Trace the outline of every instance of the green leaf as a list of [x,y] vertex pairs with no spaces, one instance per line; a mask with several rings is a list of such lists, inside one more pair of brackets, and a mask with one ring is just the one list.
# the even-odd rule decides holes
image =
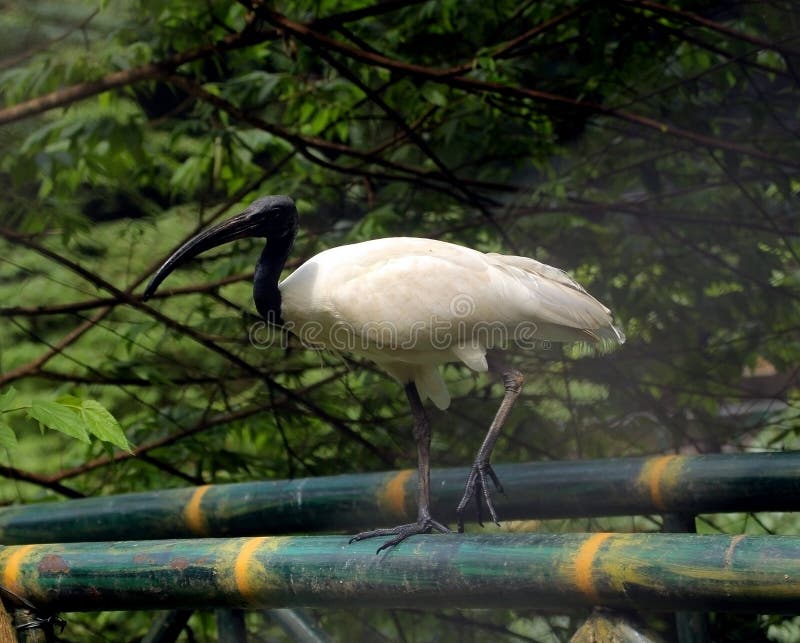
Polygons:
[[85,422],[87,427],[92,434],[104,441],[109,442],[125,450],[130,451],[131,447],[127,440],[121,427],[118,422],[108,410],[98,402],[94,400],[84,400],[81,405],[81,415]]
[[10,407],[11,403],[15,398],[17,393],[13,387],[11,387],[5,392],[0,395],[0,413],[6,410]]
[[0,447],[8,449],[14,449],[17,445],[17,439],[12,427],[0,418]]
[[448,104],[448,100],[446,95],[440,87],[431,83],[427,83],[422,88],[422,95],[427,101],[439,107],[446,107]]
[[44,426],[61,432],[89,444],[90,440],[84,421],[71,407],[52,401],[34,400],[27,412],[29,417],[38,421]]

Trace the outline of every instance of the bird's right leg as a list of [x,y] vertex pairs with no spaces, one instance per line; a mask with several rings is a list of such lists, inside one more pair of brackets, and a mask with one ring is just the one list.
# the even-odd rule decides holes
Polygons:
[[499,524],[496,512],[493,505],[487,478],[491,480],[497,490],[502,494],[503,488],[489,461],[491,454],[505,421],[520,395],[524,379],[523,374],[517,369],[504,366],[502,370],[502,379],[505,391],[504,397],[484,440],[477,454],[466,484],[464,494],[457,508],[458,530],[461,534],[464,530],[464,520],[463,513],[470,500],[474,497],[477,507],[478,521],[482,526],[482,502],[485,502],[493,522]]
[[357,534],[349,542],[353,542],[375,537],[393,536],[379,547],[376,553],[394,546],[401,542],[410,536],[418,534],[429,533],[433,530],[443,533],[451,532],[446,526],[433,519],[430,512],[430,455],[431,433],[430,425],[421,400],[415,385],[412,381],[406,385],[405,389],[411,408],[414,419],[413,433],[417,447],[418,459],[418,516],[416,522],[402,525],[392,528],[378,529]]

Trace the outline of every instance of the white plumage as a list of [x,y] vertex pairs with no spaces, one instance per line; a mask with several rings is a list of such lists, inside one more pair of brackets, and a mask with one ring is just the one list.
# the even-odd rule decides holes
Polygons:
[[447,408],[451,399],[437,367],[441,364],[460,361],[475,371],[487,371],[486,352],[493,340],[502,347],[531,343],[537,340],[569,341],[578,340],[595,342],[608,339],[624,342],[624,334],[612,324],[611,312],[562,271],[529,258],[481,252],[455,244],[429,239],[397,237],[374,240],[328,249],[311,258],[280,283],[281,312],[289,330],[311,346],[356,354],[371,359],[402,383],[413,381],[422,399],[429,398],[441,409]]

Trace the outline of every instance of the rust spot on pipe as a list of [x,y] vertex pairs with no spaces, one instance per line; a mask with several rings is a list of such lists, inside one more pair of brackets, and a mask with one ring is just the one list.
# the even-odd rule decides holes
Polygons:
[[147,553],[138,553],[133,556],[133,560],[134,564],[139,565],[151,565],[156,563],[155,558],[151,554]]
[[17,548],[9,557],[3,571],[3,585],[14,592],[20,594],[24,593],[19,583],[19,576],[22,562],[26,555],[30,552],[35,549],[36,545],[25,545]]
[[184,557],[179,557],[170,561],[170,567],[178,571],[182,571],[189,567],[189,561]]
[[70,565],[63,557],[53,554],[49,554],[44,556],[38,564],[37,569],[40,574],[50,575],[65,574],[70,574]]
[[392,476],[388,481],[378,492],[378,504],[382,513],[387,517],[401,519],[407,517],[405,498],[405,486],[408,480],[413,474],[415,470],[407,469],[399,472]]
[[601,545],[612,535],[609,533],[597,533],[588,538],[580,548],[575,556],[575,583],[579,590],[594,604],[599,603],[599,596],[594,586],[592,574],[594,561]]
[[204,485],[199,487],[195,490],[185,508],[183,513],[186,524],[192,533],[198,536],[204,536],[208,535],[208,526],[202,511],[201,502],[203,497],[212,485]]

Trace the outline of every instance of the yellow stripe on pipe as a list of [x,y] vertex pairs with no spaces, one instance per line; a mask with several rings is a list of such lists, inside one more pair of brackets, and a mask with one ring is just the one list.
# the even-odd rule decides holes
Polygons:
[[252,602],[254,595],[254,591],[251,574],[253,570],[252,560],[254,552],[267,540],[267,537],[255,537],[248,540],[241,549],[235,561],[234,568],[234,576],[237,588],[239,592],[248,602]]
[[647,488],[653,505],[660,511],[666,512],[670,511],[664,500],[665,491],[672,487],[676,479],[675,475],[680,467],[674,468],[674,464],[683,462],[684,458],[674,454],[647,459],[639,476],[639,482]]
[[17,548],[9,557],[3,570],[3,585],[15,593],[22,594],[23,590],[19,582],[19,578],[22,562],[27,554],[37,546],[33,545],[24,545]]
[[390,479],[378,492],[378,504],[383,515],[390,518],[404,519],[408,517],[405,500],[405,487],[408,480],[414,473],[414,470],[403,470],[393,475]]
[[273,588],[277,589],[282,584],[282,580],[258,559],[255,554],[273,553],[293,537],[254,537],[246,540],[235,559],[234,566],[234,579],[238,591],[248,604],[264,604],[263,594]]
[[201,502],[203,497],[211,487],[211,485],[205,485],[197,488],[193,493],[183,512],[185,522],[191,532],[197,536],[208,536],[208,524],[202,511]]
[[603,543],[613,534],[610,533],[597,533],[588,538],[578,551],[575,557],[575,583],[579,590],[594,604],[599,603],[599,596],[594,585],[593,574],[593,568],[595,559],[598,552]]

